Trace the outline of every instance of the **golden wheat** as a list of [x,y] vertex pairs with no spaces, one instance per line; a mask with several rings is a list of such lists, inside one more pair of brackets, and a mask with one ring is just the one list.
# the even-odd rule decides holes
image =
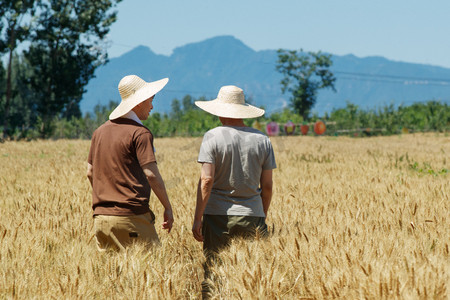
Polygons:
[[[236,240],[229,249],[221,254],[222,263],[214,266],[217,299],[318,299],[329,298],[352,299],[444,299],[448,297],[450,223],[449,219],[450,193],[449,170],[450,138],[442,134],[414,134],[398,136],[357,139],[341,137],[272,137],[278,166],[274,173],[274,196],[267,220],[271,234],[270,238],[251,241]],[[200,297],[200,283],[203,278],[201,245],[190,234],[200,167],[195,161],[202,138],[155,139],[159,168],[164,178],[174,209],[175,225],[170,235],[160,229],[162,210],[155,197],[151,196],[151,207],[155,211],[162,245],[149,252],[137,245],[122,252],[98,253],[93,239],[91,203],[91,189],[85,175],[89,141],[53,141],[7,142],[0,145],[0,298],[35,299],[105,299],[195,299]]]

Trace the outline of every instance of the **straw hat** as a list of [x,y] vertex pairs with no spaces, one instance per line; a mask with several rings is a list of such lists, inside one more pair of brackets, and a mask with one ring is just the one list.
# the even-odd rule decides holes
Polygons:
[[245,99],[243,91],[241,88],[234,86],[231,85],[227,86],[223,86],[219,91],[217,98],[213,100],[209,101],[195,101],[195,105],[196,105],[203,110],[214,115],[221,117],[237,119],[254,118],[262,116],[265,112],[264,110],[256,107],[249,104],[245,103]]
[[167,78],[152,82],[147,82],[143,80],[139,77],[135,75],[130,75],[123,77],[119,83],[118,87],[121,97],[121,102],[114,110],[109,117],[110,120],[116,119],[126,114],[132,110],[136,106],[147,99],[153,96],[161,90],[167,83],[170,80]]

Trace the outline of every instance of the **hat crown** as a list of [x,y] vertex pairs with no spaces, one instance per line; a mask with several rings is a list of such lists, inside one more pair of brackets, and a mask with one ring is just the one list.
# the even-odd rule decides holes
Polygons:
[[140,89],[145,86],[146,82],[139,77],[135,75],[129,75],[127,76],[126,76],[120,81],[118,86],[119,92],[123,101],[125,100],[134,94]]
[[231,85],[227,86],[224,86],[220,88],[217,98],[213,100],[209,101],[195,101],[195,105],[207,112],[220,117],[238,119],[254,118],[262,116],[264,114],[264,110],[252,105],[245,103],[245,98],[243,90],[241,88]]
[[220,102],[224,103],[235,104],[245,104],[245,98],[243,90],[236,86],[230,85],[228,86],[223,86],[219,91],[217,98]]

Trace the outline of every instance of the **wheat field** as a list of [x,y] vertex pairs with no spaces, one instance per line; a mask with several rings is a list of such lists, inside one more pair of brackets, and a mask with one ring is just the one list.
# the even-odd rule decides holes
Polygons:
[[[269,238],[250,241],[237,240],[221,255],[222,263],[213,267],[217,299],[448,299],[450,227],[449,215],[450,201],[450,137],[445,134],[409,134],[400,136],[361,138],[333,137],[272,137],[278,167],[274,172],[274,194],[267,220],[271,234]],[[21,142],[4,142],[0,147],[0,299],[198,299],[201,295],[200,283],[203,277],[201,244],[195,241],[191,233],[196,191],[200,167],[196,160],[202,138],[162,138],[154,140],[158,164],[174,209],[175,223],[170,235],[161,229],[162,208],[153,194],[150,203],[156,215],[161,245],[148,251],[137,245],[122,252],[99,253],[94,244],[91,205],[91,189],[85,175],[89,141],[66,140]]]

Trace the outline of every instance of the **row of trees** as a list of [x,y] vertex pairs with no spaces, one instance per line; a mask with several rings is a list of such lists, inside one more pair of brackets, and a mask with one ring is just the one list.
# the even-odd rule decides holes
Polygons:
[[52,134],[52,124],[55,115],[66,119],[77,118],[81,116],[79,105],[88,82],[93,76],[96,68],[107,61],[107,52],[103,45],[110,26],[116,19],[116,12],[111,11],[120,0],[2,0],[0,7],[0,52],[2,59],[0,66],[0,114],[4,137],[11,135],[17,128],[38,130],[41,138]]
[[[245,120],[246,126],[253,126],[256,120],[264,129],[264,125],[273,121],[281,125],[281,134],[285,135],[282,125],[290,121],[296,124],[311,124],[320,119],[327,124],[326,135],[388,135],[400,133],[406,129],[411,132],[425,132],[429,131],[442,132],[450,132],[450,105],[436,101],[430,101],[423,103],[418,103],[408,106],[395,107],[391,105],[374,109],[365,110],[352,103],[347,103],[346,107],[334,110],[330,113],[323,116],[313,115],[306,120],[290,108],[286,108],[279,112],[273,113],[269,116]],[[181,100],[173,99],[171,113],[152,113],[149,119],[144,121],[144,125],[151,129],[154,135],[158,137],[189,136],[201,136],[208,130],[221,124],[218,118],[201,110],[194,105],[195,100],[206,100],[202,98],[195,99],[188,94]],[[51,138],[57,139],[62,138],[74,138],[89,139],[95,129],[108,119],[109,115],[118,103],[111,102],[108,106],[97,106],[93,113],[89,113],[82,117],[72,117],[71,119],[59,118],[53,123]],[[13,139],[31,139],[39,137],[39,131],[34,129],[18,130],[13,135]],[[298,128],[295,134],[300,134]],[[310,130],[310,135],[315,134]]]
[[417,103],[407,106],[403,106],[395,107],[393,104],[375,109],[363,110],[356,105],[348,102],[345,108],[333,110],[328,117],[327,114],[324,119],[330,121],[329,134],[351,134],[376,135],[381,134],[385,135],[396,134],[402,132],[450,132],[450,105],[432,100],[422,103]]

